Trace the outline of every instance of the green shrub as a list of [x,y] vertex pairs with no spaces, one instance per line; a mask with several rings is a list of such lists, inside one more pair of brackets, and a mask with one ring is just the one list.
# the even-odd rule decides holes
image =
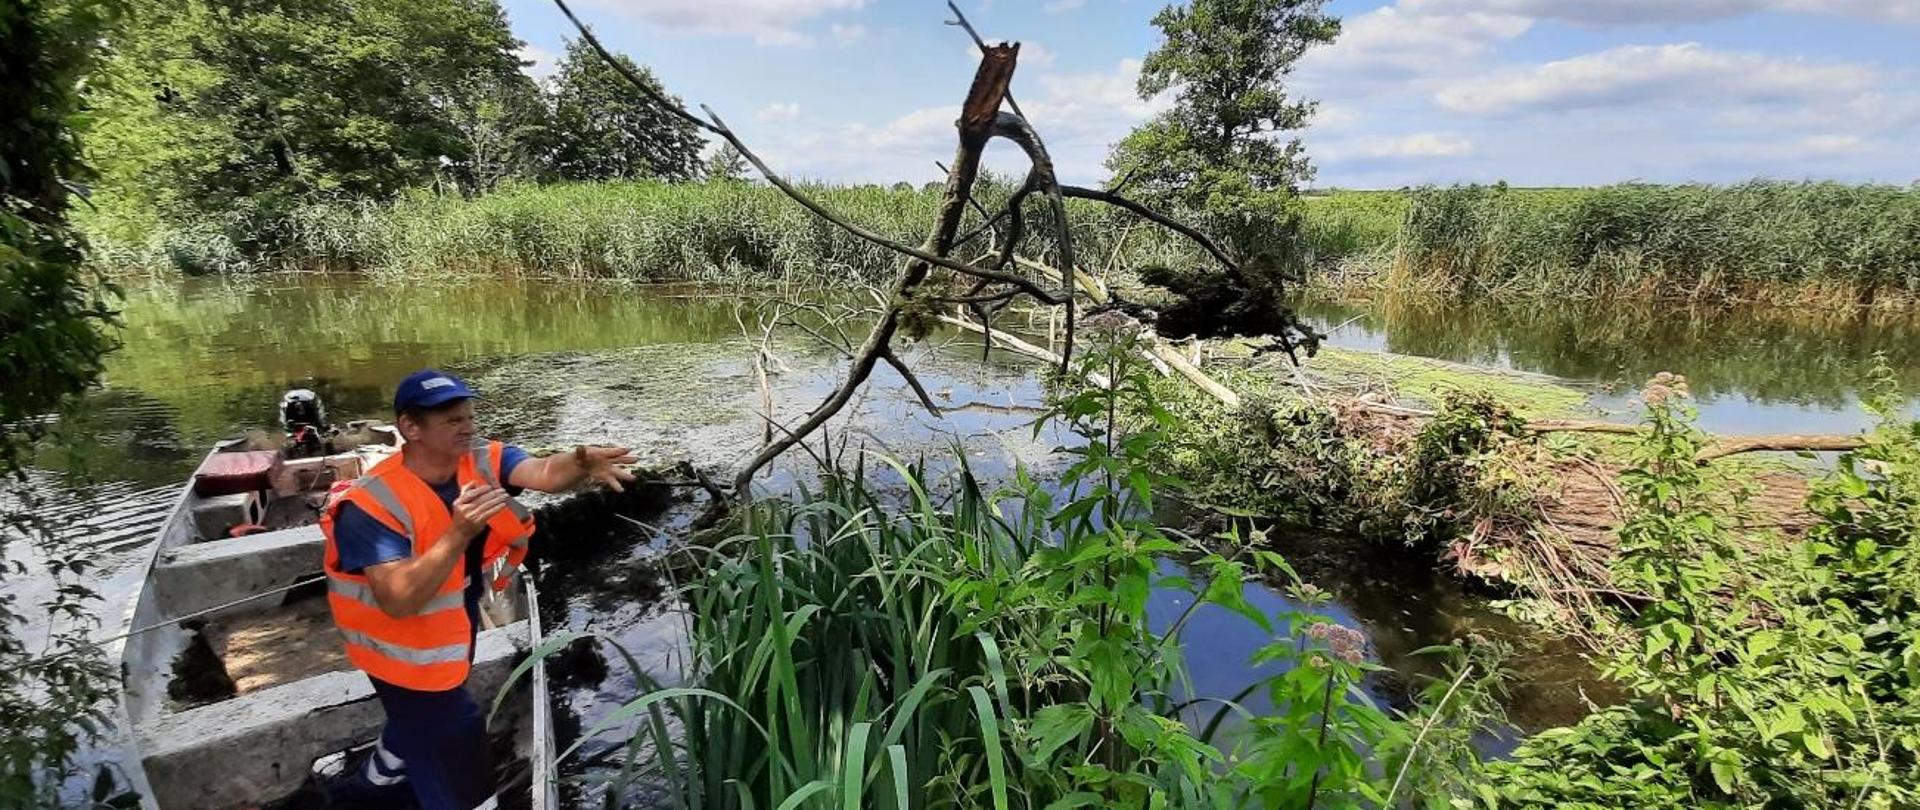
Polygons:
[[1883,395],[1878,404],[1886,420],[1862,450],[1845,455],[1832,475],[1815,487],[1808,504],[1819,519],[1804,540],[1777,551],[1747,552],[1724,519],[1704,509],[1703,481],[1692,459],[1698,442],[1682,381],[1662,380],[1649,388],[1647,427],[1639,465],[1626,480],[1635,507],[1622,533],[1619,573],[1624,587],[1646,593],[1646,603],[1630,616],[1609,674],[1634,687],[1640,699],[1529,739],[1511,761],[1490,765],[1481,803],[1504,807],[1911,807],[1920,797],[1920,574],[1920,425],[1898,417],[1897,397]]

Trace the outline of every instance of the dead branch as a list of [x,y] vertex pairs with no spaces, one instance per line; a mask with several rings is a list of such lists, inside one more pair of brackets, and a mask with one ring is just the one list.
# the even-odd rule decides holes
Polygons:
[[1576,432],[1605,433],[1623,435],[1639,435],[1643,431],[1637,425],[1591,420],[1533,420],[1525,423],[1524,430],[1536,433]]
[[937,417],[941,415],[942,411],[933,401],[921,382],[908,365],[901,360],[896,353],[890,347],[882,355],[882,359],[897,371],[915,394],[923,406],[933,415]]
[[[982,325],[956,316],[942,314],[937,317],[940,321],[957,328],[985,336],[989,340],[1002,347],[1051,364],[1059,364],[1062,360],[1060,355],[1044,348],[1034,345],[1002,331],[993,331]],[[1096,387],[1105,388],[1109,386],[1109,382],[1105,375],[1094,373],[1087,375],[1088,382]]]
[[1100,202],[1115,206],[1182,235],[1199,245],[1215,258],[1233,276],[1243,281],[1240,265],[1209,237],[1188,225],[1151,209],[1137,202],[1113,192],[1074,186],[1063,186],[1059,189],[1064,196]]
[[1868,445],[1864,435],[1755,435],[1740,437],[1723,437],[1704,448],[1696,456],[1696,461],[1703,464],[1712,460],[1741,453],[1760,451],[1845,451],[1859,449]]
[[[1056,305],[1063,303],[1062,299],[1024,279],[996,273],[926,250],[895,241],[848,220],[800,190],[767,166],[763,159],[738,137],[710,107],[701,107],[707,118],[698,117],[652,87],[616,58],[574,13],[564,0],[553,0],[590,47],[633,87],[675,116],[721,138],[734,147],[774,187],[809,211],[860,239],[931,265],[978,278],[1019,285],[1029,294],[1046,303]],[[999,98],[994,98],[993,103],[997,111]],[[1008,46],[1017,51],[1017,45]]]
[[[703,119],[647,83],[609,51],[563,0],[554,1],[589,46],[635,89],[676,117],[720,138],[739,152],[772,186],[810,212],[858,238],[909,258],[886,295],[876,295],[880,316],[856,349],[833,318],[828,321],[841,338],[837,343],[796,319],[791,323],[846,353],[851,361],[842,382],[796,426],[774,425],[778,432],[735,474],[734,497],[748,499],[752,478],[771,461],[796,446],[800,446],[859,395],[877,363],[884,362],[898,371],[924,407],[937,415],[940,409],[891,344],[910,308],[927,302],[961,306],[975,314],[979,323],[938,313],[939,320],[987,335],[983,349],[1000,344],[1055,363],[1065,372],[1071,362],[1075,337],[1075,289],[1083,287],[1109,303],[1114,299],[1079,270],[1064,199],[1069,195],[1111,204],[1179,233],[1202,246],[1244,284],[1239,264],[1203,233],[1116,193],[1061,186],[1048,150],[1009,91],[1018,56],[1018,44],[988,46],[953,2],[954,25],[964,28],[983,55],[956,124],[959,140],[938,215],[926,242],[918,248],[894,241],[844,218],[774,172],[713,110],[702,105]],[[1030,162],[1028,177],[1003,210],[991,216],[971,194],[984,147],[994,137],[1006,138],[1021,148]],[[1057,354],[992,331],[991,316],[1021,294],[1065,310],[1061,352]],[[1035,193],[1045,194],[1052,214],[1052,251],[1057,253],[1059,290],[1051,289],[1020,272],[1010,272],[1027,237],[1023,204]],[[1176,351],[1155,340],[1149,354],[1164,371],[1171,367],[1230,404],[1238,399],[1233,392],[1213,382]],[[957,295],[921,289],[936,267],[971,281],[969,289]],[[971,262],[953,258],[954,247],[985,233],[1000,235],[989,254]],[[970,206],[984,219],[977,228],[955,239]],[[762,361],[775,362],[769,351],[771,326],[763,321]],[[1281,343],[1291,357],[1294,343],[1283,335]],[[1021,267],[1045,267],[1023,261]],[[1005,222],[1004,234],[993,230]]]
[[[978,173],[981,154],[992,135],[997,110],[1017,64],[1018,45],[986,48],[958,120],[959,142],[937,220],[927,241],[927,250],[909,252],[916,260],[908,263],[895,283],[886,308],[853,359],[842,383],[798,426],[765,447],[742,467],[735,479],[736,497],[748,498],[751,482],[760,469],[815,431],[838,413],[870,376],[875,365],[884,360],[904,371],[891,349],[891,342],[899,327],[903,305],[909,303],[933,266],[966,265],[945,260],[966,209],[969,193]],[[903,375],[930,408],[934,406],[909,371]]]

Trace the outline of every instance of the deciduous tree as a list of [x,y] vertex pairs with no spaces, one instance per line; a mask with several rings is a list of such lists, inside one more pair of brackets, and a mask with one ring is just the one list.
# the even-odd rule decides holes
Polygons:
[[[675,181],[693,180],[698,174],[701,139],[695,127],[640,93],[586,45],[577,41],[569,43],[553,83],[552,100],[559,142],[554,165],[560,177],[572,180],[654,178]],[[665,91],[650,71],[621,55],[622,65],[663,95]]]
[[1187,4],[1167,6],[1152,19],[1164,40],[1145,60],[1136,87],[1143,100],[1172,92],[1172,106],[1133,131],[1115,149],[1108,166],[1142,196],[1160,203],[1207,212],[1229,225],[1238,245],[1258,250],[1248,230],[1273,227],[1282,217],[1297,185],[1313,175],[1299,140],[1287,134],[1304,126],[1316,104],[1291,96],[1285,84],[1300,57],[1314,46],[1331,42],[1340,31],[1339,20],[1322,12],[1325,0],[1194,0]]

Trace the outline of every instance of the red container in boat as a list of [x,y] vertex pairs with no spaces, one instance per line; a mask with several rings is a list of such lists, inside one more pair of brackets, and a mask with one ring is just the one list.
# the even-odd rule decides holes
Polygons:
[[206,498],[271,489],[273,474],[282,462],[278,451],[214,452],[201,466],[194,476],[194,490],[197,495]]

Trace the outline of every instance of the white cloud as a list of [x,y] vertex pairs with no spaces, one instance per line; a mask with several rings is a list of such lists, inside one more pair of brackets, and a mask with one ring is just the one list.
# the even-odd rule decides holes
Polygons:
[[1647,107],[1669,102],[1689,105],[1815,101],[1867,91],[1876,80],[1872,70],[1856,65],[1813,62],[1754,53],[1717,51],[1695,43],[1656,46],[1632,45],[1548,63],[1483,80],[1460,81],[1439,91],[1435,98],[1442,108],[1462,114],[1489,115],[1614,107]]
[[1044,5],[1044,10],[1050,14],[1056,14],[1070,12],[1082,8],[1086,0],[1051,0]]
[[1810,136],[1802,139],[1799,143],[1800,148],[1812,153],[1830,155],[1858,153],[1865,147],[1865,140],[1855,135],[1845,135],[1825,134]]
[[1329,142],[1312,153],[1329,164],[1463,157],[1474,153],[1474,143],[1470,139],[1456,134],[1424,132],[1398,136],[1367,136]]
[[554,53],[530,44],[523,44],[514,54],[523,64],[521,70],[537,80],[542,80],[552,75],[557,69],[558,57]]
[[1417,0],[1406,0],[1399,5],[1387,6],[1347,19],[1340,35],[1332,45],[1308,52],[1301,61],[1300,74],[1311,83],[1401,83],[1408,80],[1472,71],[1476,59],[1488,53],[1495,44],[1521,36],[1533,26],[1532,20],[1520,15],[1472,11],[1458,13],[1431,9]]
[[864,38],[868,32],[864,25],[852,24],[835,24],[829,26],[829,33],[838,44],[850,44]]
[[1402,6],[1444,13],[1489,13],[1521,16],[1536,20],[1552,20],[1597,26],[1612,26],[1703,22],[1772,11],[1825,14],[1902,22],[1920,22],[1920,0],[1402,0]]
[[1137,87],[1142,60],[1129,58],[1120,60],[1111,71],[1070,74],[1052,74],[1040,76],[1036,81],[1045,103],[1058,105],[1062,111],[1094,113],[1100,110],[1111,110],[1126,118],[1143,119],[1166,106],[1162,99],[1143,100],[1138,96]]
[[597,5],[618,11],[626,16],[666,28],[709,34],[751,36],[757,43],[776,45],[806,45],[812,41],[812,37],[796,29],[799,24],[824,14],[859,11],[869,0],[597,0]]
[[1366,118],[1366,114],[1356,105],[1340,103],[1321,103],[1309,121],[1309,127],[1316,132],[1350,128]]
[[755,120],[761,122],[774,122],[791,121],[797,119],[801,113],[799,103],[789,102],[783,103],[771,103],[755,112]]
[[[1134,90],[1141,64],[1139,59],[1124,59],[1105,71],[1041,75],[1016,84],[1017,97],[1046,145],[1063,182],[1092,183],[1105,176],[1104,162],[1110,146],[1147,118],[1165,108],[1166,99],[1140,100]],[[850,124],[831,130],[799,135],[767,147],[775,166],[798,177],[831,178],[845,182],[937,181],[936,161],[950,161],[955,144],[955,123],[960,111],[956,104],[913,109],[879,124]],[[1025,172],[1029,164],[1016,146],[997,140],[984,157],[986,166],[993,171],[1017,175]]]

